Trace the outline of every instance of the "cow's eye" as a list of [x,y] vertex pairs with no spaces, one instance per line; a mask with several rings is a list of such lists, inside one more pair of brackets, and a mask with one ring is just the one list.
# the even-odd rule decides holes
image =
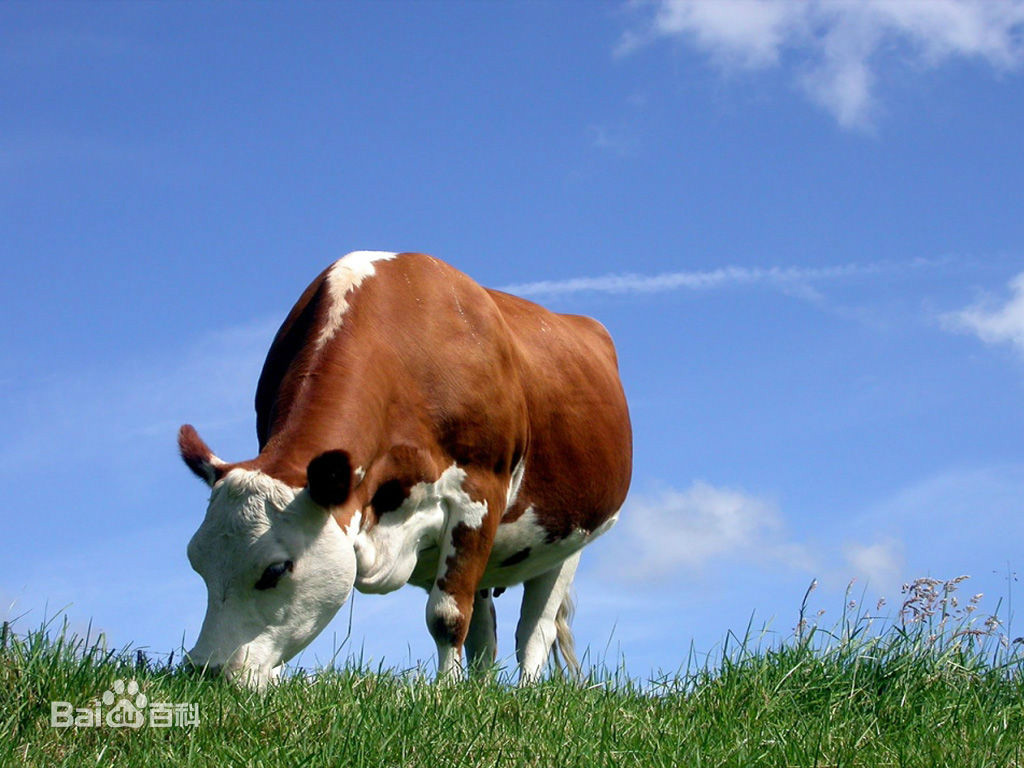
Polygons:
[[277,585],[280,579],[285,573],[293,571],[293,561],[288,560],[274,563],[266,567],[260,578],[255,585],[255,589],[260,590],[265,590],[273,588]]

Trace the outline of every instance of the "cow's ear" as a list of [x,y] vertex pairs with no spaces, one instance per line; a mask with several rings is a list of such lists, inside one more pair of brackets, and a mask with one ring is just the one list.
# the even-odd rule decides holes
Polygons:
[[352,487],[353,471],[348,453],[342,450],[332,450],[321,454],[311,460],[307,468],[307,482],[310,498],[321,507],[329,508],[341,505],[348,499]]
[[212,487],[225,473],[227,464],[214,455],[212,451],[202,439],[191,425],[186,424],[181,427],[178,434],[178,445],[182,458],[191,471]]

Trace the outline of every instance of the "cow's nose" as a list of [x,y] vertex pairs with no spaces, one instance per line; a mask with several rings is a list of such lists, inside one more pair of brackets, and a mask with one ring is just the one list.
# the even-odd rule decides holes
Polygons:
[[214,677],[219,675],[221,671],[221,665],[217,664],[207,663],[200,664],[190,659],[186,658],[182,665],[183,670],[188,674],[201,675],[209,677]]

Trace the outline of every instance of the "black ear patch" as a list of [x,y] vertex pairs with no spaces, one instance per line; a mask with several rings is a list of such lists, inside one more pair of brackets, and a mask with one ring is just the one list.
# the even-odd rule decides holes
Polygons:
[[310,496],[315,503],[326,508],[339,506],[347,500],[351,491],[353,474],[349,455],[344,450],[333,450],[323,453],[311,460],[307,468],[307,483]]
[[377,489],[371,502],[374,510],[378,515],[396,510],[404,502],[408,495],[401,482],[396,479],[392,479],[381,484]]

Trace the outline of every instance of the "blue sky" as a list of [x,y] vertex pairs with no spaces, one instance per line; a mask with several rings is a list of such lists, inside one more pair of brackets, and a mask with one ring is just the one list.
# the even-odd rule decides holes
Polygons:
[[[635,429],[635,483],[618,527],[587,551],[577,581],[577,642],[639,676],[684,663],[691,644],[706,653],[751,619],[786,636],[812,577],[821,584],[812,604],[837,619],[849,581],[871,607],[884,595],[892,616],[908,579],[968,575],[989,610],[1009,594],[1024,546],[1024,221],[1019,209],[1024,168],[1024,3],[664,2],[640,3],[5,3],[0,5],[0,253],[4,269],[1,381],[4,560],[0,604],[23,630],[64,606],[74,626],[102,628],[115,646],[131,642],[160,652],[195,640],[206,595],[183,552],[204,511],[206,493],[175,455],[176,426],[190,421],[226,460],[249,459],[257,450],[251,401],[263,356],[279,322],[314,274],[350,249],[421,250],[445,259],[488,286],[512,288],[554,309],[597,316],[616,338]],[[352,625],[351,647],[396,666],[433,658],[418,590],[357,597],[302,658],[323,661]],[[500,653],[509,658],[518,594],[499,598]]]

